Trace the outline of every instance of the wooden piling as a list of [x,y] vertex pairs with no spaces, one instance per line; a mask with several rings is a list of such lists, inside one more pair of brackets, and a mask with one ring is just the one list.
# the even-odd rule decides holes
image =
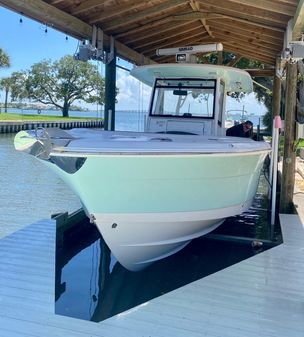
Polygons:
[[275,73],[274,76],[273,92],[272,111],[273,117],[280,115],[280,111],[281,95],[281,79]]
[[116,93],[116,53],[114,48],[114,56],[112,60],[110,62],[106,64],[105,71],[105,107],[104,126],[105,130],[114,130],[115,128],[115,103],[116,97],[115,99]]
[[284,135],[284,155],[282,175],[281,190],[280,209],[280,213],[286,213],[288,214],[293,213],[293,200],[295,177],[295,165],[296,155],[294,145],[296,130],[295,126],[296,104],[297,75],[297,63],[290,61],[287,64],[286,89],[285,98],[286,96],[285,112]]

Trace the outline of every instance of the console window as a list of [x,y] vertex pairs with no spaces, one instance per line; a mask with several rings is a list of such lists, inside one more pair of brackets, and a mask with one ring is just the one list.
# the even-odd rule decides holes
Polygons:
[[155,85],[151,111],[149,115],[156,116],[164,116],[195,118],[199,117],[202,118],[214,118],[215,80],[191,79],[157,79]]

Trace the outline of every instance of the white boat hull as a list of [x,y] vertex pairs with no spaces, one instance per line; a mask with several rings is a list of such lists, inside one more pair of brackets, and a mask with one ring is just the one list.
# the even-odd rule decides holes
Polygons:
[[169,256],[177,252],[186,246],[191,240],[207,234],[222,224],[226,217],[242,213],[250,207],[252,199],[244,204],[222,209],[217,209],[210,211],[165,213],[127,214],[93,214],[94,221],[100,232],[114,255],[125,268],[132,271],[138,271],[150,265],[151,263]]

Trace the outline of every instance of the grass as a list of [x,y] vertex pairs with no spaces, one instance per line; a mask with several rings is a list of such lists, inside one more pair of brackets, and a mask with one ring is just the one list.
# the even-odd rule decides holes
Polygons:
[[[70,117],[54,116],[44,115],[40,114],[40,115],[36,114],[30,115],[25,114],[5,113],[0,113],[0,121],[54,121],[59,120],[65,122],[63,121],[83,120],[95,120],[98,118],[90,117]],[[97,119],[101,120],[100,118]]]

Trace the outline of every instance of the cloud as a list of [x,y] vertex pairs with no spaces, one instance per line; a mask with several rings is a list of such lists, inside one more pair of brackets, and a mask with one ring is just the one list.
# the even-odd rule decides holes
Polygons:
[[116,110],[137,110],[135,111],[144,110],[148,110],[148,108],[151,92],[151,88],[148,86],[142,83],[133,77],[127,72],[119,69],[117,71],[117,80],[116,85],[119,89],[119,93],[117,97],[118,102],[116,106]]

